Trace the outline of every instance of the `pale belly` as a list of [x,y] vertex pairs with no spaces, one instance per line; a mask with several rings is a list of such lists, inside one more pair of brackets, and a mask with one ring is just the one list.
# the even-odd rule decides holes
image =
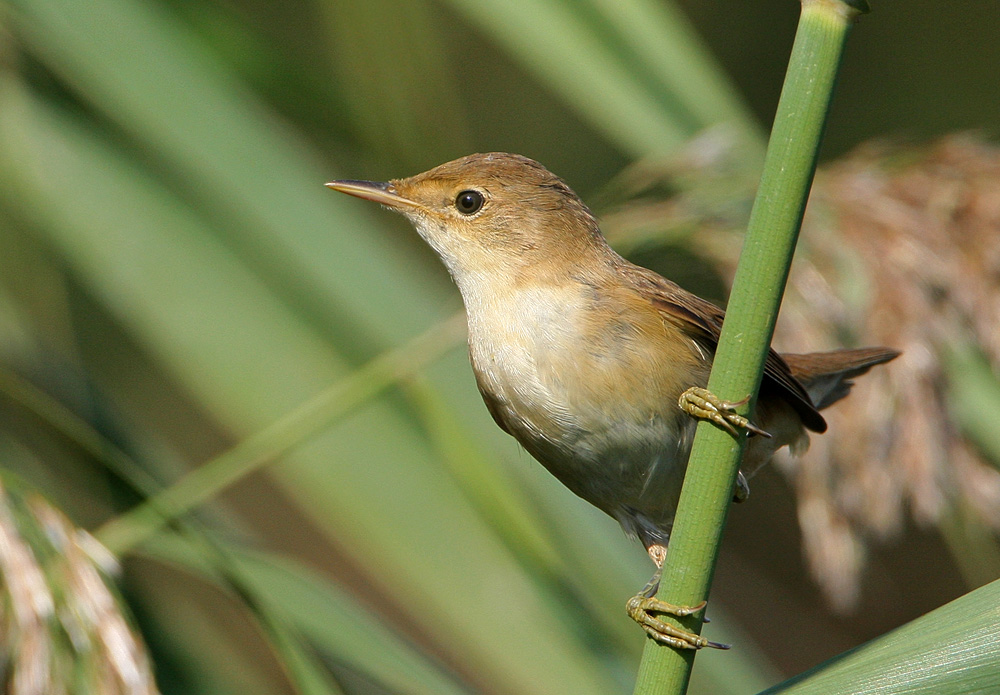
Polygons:
[[[695,424],[677,409],[679,392],[708,376],[692,373],[686,362],[671,364],[661,350],[651,353],[649,332],[663,330],[655,311],[637,316],[618,315],[616,329],[597,336],[586,329],[587,297],[561,292],[557,297],[536,291],[506,302],[507,312],[491,306],[493,319],[487,326],[470,310],[470,354],[479,384],[496,417],[525,448],[572,491],[617,519],[629,535],[637,535],[645,543],[664,542],[673,520]],[[685,346],[684,356],[692,359],[693,346]]]

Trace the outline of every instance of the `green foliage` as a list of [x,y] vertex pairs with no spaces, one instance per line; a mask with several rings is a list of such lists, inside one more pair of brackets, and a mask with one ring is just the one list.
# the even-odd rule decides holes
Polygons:
[[1000,652],[1000,602],[1000,581],[994,581],[900,628],[818,666],[796,678],[767,690],[760,695],[806,695],[826,693],[861,692],[875,695],[947,693],[952,695],[995,692],[1000,686],[1000,673],[996,667]]
[[[0,10],[5,45],[0,80],[0,386],[3,404],[0,466],[19,472],[125,555],[124,587],[150,645],[162,692],[601,693],[629,691],[642,639],[622,613],[623,601],[648,575],[647,561],[612,522],[568,495],[492,424],[473,385],[458,334],[423,335],[452,318],[459,306],[443,272],[407,230],[322,186],[329,178],[405,175],[475,149],[517,149],[552,163],[574,161],[579,179],[592,186],[629,160],[670,151],[709,125],[727,122],[744,140],[742,172],[755,171],[761,150],[757,126],[682,16],[670,5],[645,0],[580,2],[574,13],[557,0],[417,2],[226,3],[140,0],[7,0]],[[720,604],[713,604],[713,637],[740,643],[726,658],[703,659],[691,692],[746,693],[775,681],[774,672]],[[567,130],[587,134],[586,145],[568,143]],[[472,43],[478,60],[457,65]],[[484,96],[510,83],[502,98]]]

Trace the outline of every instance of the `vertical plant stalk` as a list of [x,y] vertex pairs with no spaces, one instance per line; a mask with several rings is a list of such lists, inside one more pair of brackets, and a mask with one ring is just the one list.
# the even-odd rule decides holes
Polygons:
[[[854,17],[868,8],[864,0],[802,0],[802,11],[753,209],[751,215],[708,387],[721,399],[737,402],[757,392],[815,168],[817,154],[844,42]],[[698,425],[663,571],[659,599],[678,605],[696,605],[708,596],[726,515],[730,504],[745,438],[736,439],[708,422]],[[648,640],[637,677],[635,695],[677,695],[686,691],[696,651],[676,650]],[[702,623],[698,616],[683,619],[663,618],[687,630],[700,632]],[[744,416],[752,410],[754,398],[739,410]]]

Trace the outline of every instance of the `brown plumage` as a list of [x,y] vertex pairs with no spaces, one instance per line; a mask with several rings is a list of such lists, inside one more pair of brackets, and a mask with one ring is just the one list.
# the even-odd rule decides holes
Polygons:
[[[678,407],[679,396],[692,386],[705,388],[725,312],[651,271],[628,262],[608,246],[592,213],[566,184],[535,161],[516,155],[492,153],[467,156],[412,177],[381,183],[342,181],[327,184],[337,190],[378,202],[405,215],[441,257],[460,290],[468,313],[470,358],[479,389],[494,420],[572,491],[611,515],[660,562],[669,535],[696,422]],[[819,411],[848,393],[851,379],[899,354],[887,348],[869,348],[782,357],[770,350],[753,421],[770,435],[749,438],[742,470],[747,477],[783,446],[804,447],[807,431],[824,432],[827,425]]]

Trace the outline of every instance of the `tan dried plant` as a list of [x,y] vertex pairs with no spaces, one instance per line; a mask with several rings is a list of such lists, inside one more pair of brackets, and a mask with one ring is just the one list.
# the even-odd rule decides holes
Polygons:
[[[886,368],[875,370],[857,383],[850,399],[824,413],[837,436],[813,437],[811,449],[799,459],[785,455],[777,463],[795,487],[805,555],[811,572],[836,610],[847,611],[856,605],[868,541],[893,539],[903,528],[908,514],[919,525],[947,526],[959,513],[990,530],[1000,529],[1000,472],[965,435],[954,414],[947,362],[956,353],[981,354],[1000,375],[1000,149],[972,134],[959,134],[920,147],[882,142],[864,146],[818,172],[774,341],[779,350],[799,353],[839,346],[884,345],[902,350],[904,355]],[[727,163],[726,148],[718,134],[710,134],[667,164],[646,163],[620,179],[617,194],[629,200],[610,209],[603,226],[627,251],[663,234],[715,263],[722,278],[732,278],[740,246],[736,237],[750,205],[745,185],[735,196],[713,193],[739,180]],[[670,199],[638,195],[664,184],[674,192]]]
[[87,532],[74,526],[67,517],[37,494],[23,490],[19,484],[0,484],[0,634],[3,646],[0,668],[6,694],[13,695],[151,695],[158,694],[145,646],[126,618],[127,613],[108,576],[118,570],[114,558]]

